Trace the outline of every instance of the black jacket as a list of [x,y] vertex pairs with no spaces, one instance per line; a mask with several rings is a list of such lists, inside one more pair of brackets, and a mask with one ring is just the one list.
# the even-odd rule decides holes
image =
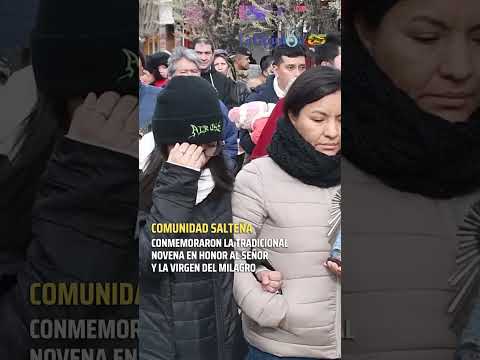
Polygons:
[[235,82],[224,75],[218,72],[211,66],[207,72],[204,72],[200,75],[205,79],[216,89],[219,99],[226,105],[229,110],[235,106],[239,106],[234,96],[235,94]]
[[235,102],[236,106],[240,106],[247,102],[246,100],[251,93],[250,89],[248,87],[245,82],[241,81],[236,81],[233,88],[234,92],[232,96]]
[[36,151],[28,162],[23,159],[14,164],[5,156],[0,154],[0,214],[3,214],[0,218],[0,294],[7,289],[9,283],[23,265],[25,261],[26,250],[29,245],[31,238],[31,211],[35,198],[40,177],[44,171],[51,151],[51,146],[47,146],[45,151]]
[[[110,306],[51,306],[47,304],[36,305],[31,303],[31,285],[35,283],[90,283],[95,282],[108,283],[117,282],[130,283],[134,289],[137,285],[138,273],[138,246],[134,237],[138,203],[138,160],[132,157],[64,138],[60,143],[50,161],[40,185],[31,215],[31,239],[25,260],[19,268],[14,285],[0,296],[0,358],[12,360],[29,358],[29,349],[56,348],[83,348],[106,349],[107,357],[111,358],[113,348],[126,348],[135,349],[136,339],[121,340],[97,339],[88,340],[74,339],[35,339],[30,336],[30,327],[32,319],[67,319],[76,320],[89,318],[118,320],[123,319],[134,319],[138,317],[138,305]],[[42,298],[37,292],[36,299]]]
[[246,102],[260,101],[268,103],[275,103],[275,104],[279,101],[279,97],[276,95],[273,84],[275,76],[271,74],[267,79],[265,83],[257,87],[255,92],[251,93],[246,100]]
[[[152,237],[156,239],[181,238],[219,238],[219,234],[151,234],[150,229],[152,223],[228,223],[232,221],[231,202],[231,194],[215,190],[199,204],[195,205],[199,172],[165,162],[158,175],[153,193],[153,205],[149,214],[140,214],[139,223],[141,274],[140,278],[141,296],[139,335],[139,359],[146,360],[239,360],[244,358],[245,347],[243,341],[240,318],[233,296],[233,273],[205,272],[189,273],[169,272],[153,272],[151,265],[160,261],[152,261],[152,250],[178,250],[178,248],[151,248]],[[196,263],[201,261],[185,260],[167,260],[164,264],[183,263]]]
[[[24,206],[31,208],[31,203],[34,201],[30,195],[27,201],[20,199],[16,207],[12,206],[14,199],[26,193],[11,183],[11,177],[13,173],[12,165],[7,156],[0,155],[0,187],[2,190],[2,196],[0,196],[0,214],[2,214],[0,221],[0,294],[8,288],[19,267],[24,260],[25,256],[25,250],[30,239],[29,232],[22,231],[25,227],[25,222],[30,223],[30,216],[21,215],[26,213],[23,209]],[[19,231],[11,226],[13,219],[20,223]],[[11,241],[13,235],[17,235],[15,241]]]

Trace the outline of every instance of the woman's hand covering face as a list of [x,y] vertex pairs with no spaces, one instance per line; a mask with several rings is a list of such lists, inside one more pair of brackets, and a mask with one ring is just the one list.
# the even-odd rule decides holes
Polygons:
[[184,143],[181,144],[177,143],[170,151],[168,159],[168,162],[182,166],[198,169],[202,169],[206,164],[208,160],[204,153],[204,149],[202,146],[194,144]]
[[75,110],[69,131],[67,137],[73,140],[84,143],[104,148],[138,158],[138,100],[135,96],[127,95],[122,97],[118,94],[114,92],[106,92],[98,98],[94,93],[90,93],[82,104]]

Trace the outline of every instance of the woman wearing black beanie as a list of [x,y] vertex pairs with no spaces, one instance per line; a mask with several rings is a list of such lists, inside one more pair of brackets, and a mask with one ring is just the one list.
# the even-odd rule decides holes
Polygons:
[[479,293],[480,255],[478,205],[472,206],[480,197],[480,8],[477,0],[450,1],[446,0],[387,0],[361,1],[344,1],[343,55],[343,153],[345,157],[342,167],[344,261],[348,264],[343,273],[343,320],[349,324],[349,337],[342,342],[344,359],[367,359],[452,360],[459,342],[458,359],[472,359],[480,356],[480,311],[471,311],[480,301]]
[[[141,302],[140,309],[139,344],[139,358],[146,360],[243,360],[245,349],[238,310],[233,298],[233,272],[205,272],[201,266],[208,261],[188,260],[187,251],[213,250],[231,253],[233,249],[224,247],[208,248],[193,247],[173,248],[164,245],[152,246],[154,239],[204,239],[229,238],[230,234],[214,234],[210,228],[211,223],[232,223],[231,198],[234,177],[227,170],[222,149],[222,138],[223,119],[216,93],[207,81],[200,77],[181,76],[172,78],[158,97],[152,121],[152,127],[156,146],[140,179],[140,204],[139,227]],[[195,230],[187,230],[180,233],[164,230],[152,233],[152,226],[185,224],[208,226],[206,234]],[[170,251],[186,256],[183,260],[179,257],[173,260],[152,260],[152,254]],[[187,263],[198,267],[184,272],[179,268]],[[216,261],[216,263],[234,263],[230,258]],[[185,107],[185,99],[189,99],[189,106]]]

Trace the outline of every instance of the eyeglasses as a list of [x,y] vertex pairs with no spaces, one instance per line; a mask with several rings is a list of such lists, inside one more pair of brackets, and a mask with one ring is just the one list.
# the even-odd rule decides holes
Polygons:
[[225,141],[217,141],[216,143],[212,144],[207,144],[203,146],[205,155],[211,157],[213,157],[219,155],[222,151],[225,145]]

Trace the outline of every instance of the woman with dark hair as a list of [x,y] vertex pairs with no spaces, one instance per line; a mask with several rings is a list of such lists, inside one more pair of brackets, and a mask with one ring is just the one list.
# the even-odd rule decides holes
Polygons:
[[153,74],[149,72],[146,68],[147,62],[146,57],[142,50],[140,46],[139,47],[139,75],[140,83],[143,85],[147,85],[154,86],[152,85],[155,81],[155,78]]
[[[257,239],[284,238],[289,246],[275,248],[268,245],[255,247],[256,252],[267,252],[269,261],[257,267],[256,273],[236,273],[234,286],[235,298],[243,313],[243,327],[246,339],[250,345],[249,360],[278,359],[304,360],[309,359],[340,359],[341,334],[340,315],[340,285],[338,277],[330,272],[325,265],[334,238],[327,237],[332,200],[339,189],[340,181],[341,113],[340,71],[328,68],[314,68],[300,75],[289,90],[285,98],[284,117],[278,122],[278,129],[269,148],[269,157],[257,159],[246,165],[237,177],[232,201],[234,221],[251,223],[254,229],[254,234],[236,234],[237,239]],[[245,246],[238,248],[239,253],[249,249]]]
[[154,81],[150,85],[157,87],[163,87],[167,83],[168,77],[168,62],[170,55],[165,52],[158,52],[154,54],[149,56],[145,59],[147,60],[145,68],[147,71],[153,75]]
[[[183,254],[189,251],[209,250],[204,248],[186,248],[152,247],[152,239],[188,238],[229,238],[230,234],[213,234],[211,229],[206,233],[191,231],[179,234],[166,231],[152,233],[152,224],[195,224],[232,223],[231,194],[234,179],[227,169],[222,150],[223,117],[215,91],[203,78],[192,76],[178,76],[173,78],[158,97],[152,125],[156,146],[140,179],[140,211],[139,224],[141,303],[140,308],[139,359],[182,360],[226,360],[243,359],[241,326],[237,308],[233,300],[233,273],[209,272],[198,269],[181,272],[176,267],[192,263],[202,266],[203,260],[188,260],[179,256],[174,260],[152,261],[152,253],[172,251]],[[217,247],[217,251],[228,251],[228,248]],[[189,106],[185,108],[185,98],[189,98]],[[226,264],[234,260],[221,260]]]
[[480,256],[478,210],[469,210],[480,197],[480,50],[480,10],[477,0],[450,1],[446,0],[381,0],[361,2],[350,0],[344,1],[343,56],[343,104],[345,113],[343,127],[343,204],[345,216],[342,225],[345,246],[343,250],[349,266],[343,274],[343,317],[349,324],[351,336],[343,341],[344,359],[367,359],[452,360],[459,340],[461,344],[456,355],[458,359],[478,358],[480,351],[479,341],[480,317],[473,318],[472,307],[480,302],[478,289]]

